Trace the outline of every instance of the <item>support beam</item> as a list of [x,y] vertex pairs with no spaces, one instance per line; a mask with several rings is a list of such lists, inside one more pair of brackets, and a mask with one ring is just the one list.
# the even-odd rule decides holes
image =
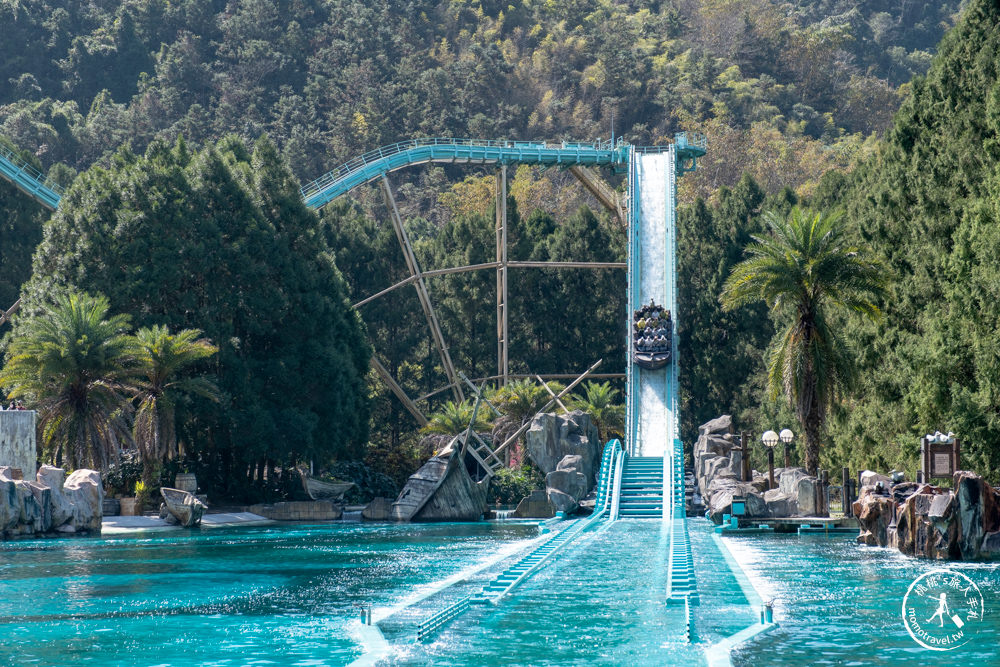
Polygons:
[[502,385],[506,385],[508,381],[509,370],[508,357],[508,268],[507,243],[507,166],[503,163],[497,173],[496,190],[496,258],[498,266],[497,273],[497,330],[498,352],[498,374],[502,379]]
[[[623,262],[565,262],[543,261],[507,261],[508,268],[554,268],[558,269],[571,268],[604,269],[623,269],[628,266]],[[496,269],[500,267],[500,262],[490,262],[480,264],[422,271],[420,276],[424,278],[489,269]],[[412,283],[417,280],[417,276],[412,275],[399,282],[354,304],[352,308],[358,308],[371,302],[399,288]]]
[[425,426],[429,423],[427,419],[421,412],[400,386],[393,378],[389,372],[379,361],[375,356],[371,356],[371,365],[390,389],[400,400],[406,408],[414,417],[421,426]]
[[[622,379],[626,377],[626,373],[591,373],[587,377],[594,379]],[[538,376],[546,380],[553,380],[572,379],[578,377],[578,374],[566,373],[560,374],[545,374]],[[451,386],[445,385],[414,400],[419,402],[433,397],[440,393],[450,390]],[[477,378],[471,381],[480,382],[500,379],[500,377],[495,375]],[[518,374],[512,373],[507,376],[512,379],[522,379],[534,376],[526,374]]]
[[11,316],[19,310],[21,299],[19,298],[8,310],[4,311],[0,310],[0,326],[5,322],[11,321]]
[[464,401],[464,396],[435,313],[428,294],[424,280],[401,219],[390,184],[385,174],[382,174],[381,182],[383,193],[390,212],[394,228],[417,292],[418,297],[430,328],[433,340],[439,352],[448,382],[453,384],[453,391],[456,401]]
[[619,194],[613,189],[594,171],[586,166],[578,165],[571,165],[569,170],[590,193],[594,195],[603,206],[616,217],[621,227],[625,229],[625,213]]
[[571,412],[548,386],[545,380],[544,380],[538,375],[534,375],[535,379],[537,379],[550,396],[551,396],[565,413]]

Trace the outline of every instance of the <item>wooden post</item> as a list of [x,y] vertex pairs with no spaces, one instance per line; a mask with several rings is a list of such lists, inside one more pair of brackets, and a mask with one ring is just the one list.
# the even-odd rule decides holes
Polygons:
[[441,357],[444,369],[456,400],[461,401],[465,399],[446,345],[423,278],[401,219],[390,184],[384,173],[381,182],[384,197],[390,212],[393,225],[411,276],[415,278],[414,282],[420,303],[427,319],[433,340]]
[[497,272],[497,332],[498,374],[502,379],[502,385],[506,385],[509,379],[508,348],[508,272],[507,239],[507,166],[502,164],[496,175],[496,248]]
[[852,511],[853,495],[851,492],[851,481],[849,470],[847,467],[842,467],[842,483],[843,513],[846,518],[852,516]]
[[773,490],[776,486],[774,476],[774,456],[773,447],[767,447],[767,457],[769,472],[769,490]]
[[[580,375],[554,398],[545,404],[541,409],[536,412],[536,415],[543,413],[556,402],[556,399],[563,397],[585,378],[602,363],[603,359],[600,359],[586,371]],[[520,437],[531,425],[530,419],[516,432],[505,440],[493,453],[495,455],[506,448]]]
[[953,449],[953,473],[961,470],[960,451],[960,440],[956,437],[952,445]]
[[426,417],[422,414],[415,404],[393,378],[389,372],[379,361],[375,356],[371,356],[371,362],[372,366],[387,385],[400,400],[421,426],[427,425],[428,421]]
[[8,310],[4,311],[0,310],[0,326],[5,322],[10,321],[11,316],[18,311],[21,301],[20,297]]
[[791,467],[790,448],[791,447],[790,443],[784,443],[784,467],[787,468]]
[[556,402],[562,410],[566,413],[571,412],[556,395],[547,385],[545,381],[537,374],[534,377],[543,387],[547,392]]
[[750,449],[752,445],[752,434],[749,432],[741,432],[740,438],[743,451],[742,468],[743,481],[752,482],[752,474],[750,460]]

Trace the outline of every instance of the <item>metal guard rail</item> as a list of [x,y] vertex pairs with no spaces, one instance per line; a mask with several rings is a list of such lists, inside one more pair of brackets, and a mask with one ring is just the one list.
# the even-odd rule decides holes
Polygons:
[[63,192],[63,188],[22,158],[12,149],[0,142],[0,174],[6,177],[16,186],[35,198],[44,205],[53,209],[57,208]]

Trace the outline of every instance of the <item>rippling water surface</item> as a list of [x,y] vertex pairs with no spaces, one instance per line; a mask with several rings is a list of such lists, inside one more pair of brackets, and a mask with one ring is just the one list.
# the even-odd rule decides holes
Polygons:
[[[751,576],[764,599],[775,598],[775,616],[781,627],[739,648],[732,656],[736,666],[863,665],[1000,665],[1000,571],[995,564],[946,563],[912,559],[887,549],[863,548],[855,545],[853,535],[839,535],[835,538],[783,536],[758,537],[726,537],[725,542]],[[986,611],[982,622],[965,626],[976,634],[966,646],[950,651],[932,651],[918,646],[902,625],[902,600],[913,580],[928,570],[944,567],[962,572],[976,583],[982,593]]]
[[362,653],[350,630],[361,603],[384,609],[418,593],[432,582],[527,544],[538,535],[534,524],[471,524],[403,525],[346,524],[219,529],[151,534],[145,538],[37,540],[0,543],[0,665],[343,665]]

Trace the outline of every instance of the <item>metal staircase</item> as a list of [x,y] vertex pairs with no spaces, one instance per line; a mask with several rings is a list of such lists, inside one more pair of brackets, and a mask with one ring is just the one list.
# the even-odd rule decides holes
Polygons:
[[618,517],[623,518],[661,518],[663,514],[663,459],[659,457],[631,457],[626,458],[621,481]]

